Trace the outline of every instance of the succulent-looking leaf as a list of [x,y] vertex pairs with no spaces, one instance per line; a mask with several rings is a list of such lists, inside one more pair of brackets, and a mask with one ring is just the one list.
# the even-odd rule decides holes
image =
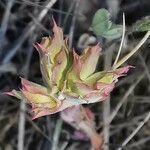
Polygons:
[[52,96],[48,95],[36,94],[25,91],[22,90],[22,92],[28,101],[29,103],[34,104],[35,107],[49,108],[49,109],[53,108],[57,106],[57,102]]
[[64,80],[64,75],[65,75],[67,70],[65,69],[67,68],[69,63],[68,60],[69,51],[66,47],[66,45],[63,38],[63,33],[61,28],[56,25],[55,20],[54,23],[54,28],[53,26],[54,38],[46,37],[43,38],[41,43],[39,45],[38,43],[34,46],[38,49],[40,56],[40,61],[41,71],[44,78],[44,80],[49,87],[53,86],[57,86],[59,88],[57,89],[62,89]]
[[76,93],[82,97],[93,91],[93,88],[84,83],[83,83],[78,82],[74,83],[74,88],[71,90]]
[[48,49],[49,49],[49,53],[50,57],[52,63],[54,63],[54,60],[56,56],[60,51],[62,47],[63,46],[64,46],[63,32],[61,28],[56,25],[55,21],[53,21],[54,23],[53,31],[54,33],[54,39],[53,37],[52,42]]
[[112,84],[102,83],[98,82],[96,86],[96,88],[100,90],[102,96],[103,95],[105,97],[109,96],[111,91],[113,90],[115,86],[115,82],[110,83]]
[[83,81],[87,82],[85,83],[91,84],[95,83],[107,73],[106,71],[101,71],[97,72],[91,75]]
[[47,88],[38,84],[31,82],[23,78],[21,78],[22,89],[26,91],[30,91],[28,92],[32,91],[32,93],[34,93],[45,94],[43,95],[47,94]]
[[56,84],[59,89],[62,89],[63,87],[64,78],[66,73],[65,69],[67,68],[68,64],[68,60],[67,56],[68,58],[67,54],[63,48],[56,57],[55,59],[55,63],[52,69],[52,81]]
[[97,45],[93,47],[88,49],[84,50],[83,54],[81,56],[81,61],[83,61],[82,64],[82,68],[80,74],[80,79],[84,81],[84,80],[92,74],[93,74],[96,68],[98,60],[100,55],[101,49],[99,46],[100,45]]
[[3,93],[17,98],[21,100],[21,99],[25,99],[25,98],[22,93],[21,91],[19,91],[13,90],[9,92],[5,92]]

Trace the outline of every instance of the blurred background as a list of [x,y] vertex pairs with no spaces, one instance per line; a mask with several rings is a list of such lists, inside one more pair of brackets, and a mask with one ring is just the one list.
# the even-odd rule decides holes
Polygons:
[[[100,64],[101,70],[105,68],[110,68],[116,56],[120,43],[120,39],[109,41],[95,36],[90,27],[93,16],[96,11],[101,8],[105,8],[110,11],[112,20],[118,24],[122,24],[122,14],[124,11],[126,18],[126,34],[121,56],[123,56],[136,46],[137,44],[145,34],[145,32],[140,33],[132,32],[132,25],[138,20],[146,16],[150,15],[150,0],[0,0],[0,87],[1,93],[7,91],[20,88],[20,76],[35,82],[43,84],[40,71],[38,54],[32,44],[36,42],[40,42],[42,37],[45,36],[52,35],[52,26],[53,28],[52,16],[54,17],[58,25],[63,28],[65,36],[70,38],[70,47],[74,47],[80,54],[86,46],[100,42],[103,49],[102,55],[100,59]],[[86,150],[90,149],[90,143],[88,139],[78,139],[73,136],[74,129],[65,123],[60,119],[58,114],[42,117],[32,121],[31,116],[28,111],[30,108],[16,99],[2,94],[0,96],[0,150],[58,150]],[[109,143],[106,143],[106,150],[115,150],[134,130],[150,111],[150,39],[148,39],[139,52],[134,55],[126,64],[134,65],[136,69],[131,69],[127,76],[121,79],[112,93],[110,99],[110,112],[116,112],[109,126],[109,135],[110,139]],[[150,150],[150,121],[147,121],[144,125],[124,148],[124,150]],[[97,130],[100,134],[105,127],[103,122],[104,108],[109,105],[102,102],[97,104],[92,104],[88,106],[93,111],[95,115]],[[57,145],[54,145],[56,132],[57,130]]]

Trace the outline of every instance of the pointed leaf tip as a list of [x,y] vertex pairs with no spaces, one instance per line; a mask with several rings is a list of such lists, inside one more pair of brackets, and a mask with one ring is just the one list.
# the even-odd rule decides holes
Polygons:
[[14,96],[15,98],[15,93],[14,95],[13,90],[9,92],[5,92],[1,93],[3,94],[11,96]]
[[24,99],[24,97],[22,93],[22,92],[14,90],[13,90],[9,92],[5,92],[2,94],[4,94],[15,97],[19,99]]
[[81,56],[82,66],[82,68],[80,73],[80,77],[83,81],[84,80],[92,74],[93,74],[96,68],[97,64],[100,54],[101,50],[102,50],[98,42],[98,44],[92,47],[90,47],[87,49],[85,49],[85,50]]
[[43,53],[47,52],[47,50],[42,44],[36,43],[33,45],[39,53]]
[[47,94],[47,90],[46,87],[40,85],[27,80],[23,78],[21,78],[22,89],[23,91],[27,91],[35,94],[45,94],[43,95]]

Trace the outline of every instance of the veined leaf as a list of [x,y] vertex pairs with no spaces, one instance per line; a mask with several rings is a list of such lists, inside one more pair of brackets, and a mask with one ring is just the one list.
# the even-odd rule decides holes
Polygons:
[[120,37],[121,37],[122,33],[122,27],[121,25],[117,25],[113,23],[112,22],[110,19],[110,13],[105,9],[99,9],[95,14],[93,19],[92,24],[91,26],[93,31],[97,36],[101,36],[107,39],[112,39],[110,40],[116,39]]
[[111,28],[112,22],[110,20],[110,13],[105,9],[100,9],[95,13],[92,23],[92,28],[96,35],[100,35],[107,30]]
[[120,25],[113,25],[115,26],[101,34],[101,36],[102,36],[108,39],[116,39],[120,37],[121,37],[122,33],[122,26]]

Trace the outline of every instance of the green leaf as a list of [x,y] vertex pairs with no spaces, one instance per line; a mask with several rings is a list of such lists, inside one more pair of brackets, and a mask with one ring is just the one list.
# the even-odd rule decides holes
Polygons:
[[108,39],[116,39],[120,37],[121,37],[122,33],[122,26],[120,25],[115,25],[115,27],[112,27],[112,28],[108,30],[103,33],[102,33],[101,37],[102,36]]
[[82,53],[81,58],[81,63],[82,61],[85,63],[82,63],[82,68],[80,72],[80,79],[84,81],[84,80],[92,74],[93,74],[96,68],[98,60],[100,55],[101,49],[97,44],[96,46],[89,48]]
[[119,25],[113,24],[111,20],[110,19],[110,13],[105,9],[99,9],[95,14],[93,19],[92,24],[91,26],[93,31],[97,36],[101,36],[107,39],[112,39],[110,40],[116,39],[120,37],[121,37],[122,33],[122,25]]
[[97,72],[88,77],[85,81],[85,83],[89,84],[93,84],[97,82],[99,79],[100,81],[100,77],[101,78],[107,73],[104,71],[99,71],[101,72]]
[[114,75],[110,73],[106,73],[98,82],[109,84],[111,84],[112,83],[114,79]]
[[92,23],[92,28],[96,35],[100,35],[107,30],[111,28],[112,22],[110,20],[110,13],[105,9],[100,9],[95,13]]
[[133,30],[136,31],[144,32],[145,31],[149,31],[150,29],[150,16],[146,16],[148,17],[145,17],[142,19],[136,22],[134,26],[133,25]]

